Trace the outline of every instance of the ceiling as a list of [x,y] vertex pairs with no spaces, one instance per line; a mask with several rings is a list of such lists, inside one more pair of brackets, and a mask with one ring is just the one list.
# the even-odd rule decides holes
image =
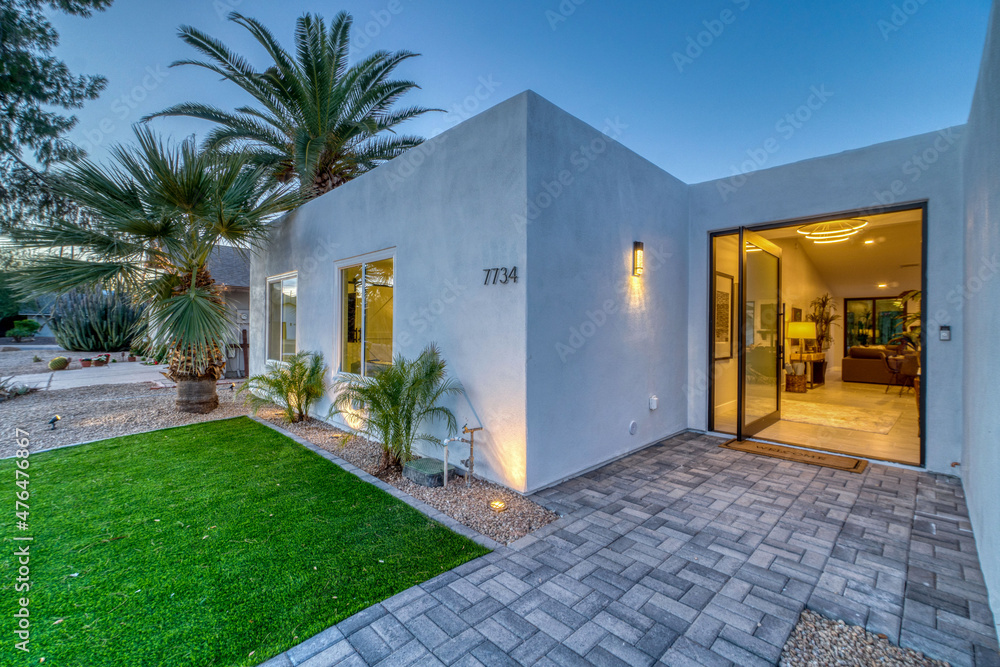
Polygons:
[[894,296],[908,289],[919,289],[921,284],[922,240],[922,209],[912,210],[861,217],[870,223],[846,242],[830,244],[815,244],[796,231],[801,224],[759,232],[764,237],[771,240],[782,239],[788,241],[795,240],[835,295],[875,296],[883,294]]

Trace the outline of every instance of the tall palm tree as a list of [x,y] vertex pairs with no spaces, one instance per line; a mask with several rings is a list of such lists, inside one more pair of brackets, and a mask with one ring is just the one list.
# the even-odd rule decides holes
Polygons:
[[177,409],[187,412],[209,412],[218,405],[215,383],[225,370],[225,350],[235,327],[220,291],[206,267],[210,252],[220,244],[232,245],[247,254],[263,244],[269,230],[269,220],[302,202],[295,188],[274,188],[265,166],[249,164],[245,155],[199,150],[191,139],[178,144],[166,144],[145,127],[138,127],[135,146],[117,146],[111,150],[111,164],[105,167],[87,160],[75,163],[57,175],[54,187],[86,212],[85,221],[58,219],[13,232],[13,242],[33,251],[31,260],[18,272],[21,291],[32,293],[63,293],[81,287],[125,288],[147,305],[143,321],[154,345],[165,345],[169,351],[168,377],[178,383]]
[[352,66],[349,62],[351,16],[341,11],[328,31],[321,17],[305,14],[297,20],[295,32],[295,56],[290,55],[261,23],[233,11],[228,19],[245,28],[265,49],[273,63],[262,72],[218,40],[190,26],[181,26],[179,36],[208,59],[176,61],[172,66],[191,65],[205,68],[236,84],[256,100],[257,106],[242,106],[231,112],[207,104],[192,102],[176,105],[144,119],[160,116],[190,116],[219,124],[206,137],[205,148],[250,150],[258,163],[269,167],[278,182],[285,183],[297,179],[301,189],[311,197],[323,194],[422,143],[422,137],[395,134],[396,125],[433,110],[416,106],[393,108],[402,95],[418,87],[413,81],[389,79],[398,64],[417,55],[406,51],[377,51]]

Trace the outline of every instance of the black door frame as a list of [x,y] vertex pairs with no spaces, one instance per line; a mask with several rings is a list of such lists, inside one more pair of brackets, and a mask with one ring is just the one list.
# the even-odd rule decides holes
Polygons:
[[[707,303],[711,309],[714,295],[714,237],[738,234],[742,228],[757,232],[786,227],[842,219],[868,216],[912,210],[921,210],[921,330],[925,339],[920,351],[921,374],[921,386],[918,421],[919,427],[920,468],[926,467],[926,424],[927,386],[931,386],[929,379],[930,374],[927,362],[927,310],[925,306],[928,296],[928,251],[929,199],[920,199],[887,206],[876,206],[817,215],[787,218],[779,220],[746,224],[742,227],[733,227],[708,232],[708,278]],[[707,385],[708,431],[714,431],[715,379],[714,348],[710,343],[707,347]],[[710,310],[707,319],[706,341],[712,342],[713,338],[713,316]],[[794,443],[785,443],[802,447]]]

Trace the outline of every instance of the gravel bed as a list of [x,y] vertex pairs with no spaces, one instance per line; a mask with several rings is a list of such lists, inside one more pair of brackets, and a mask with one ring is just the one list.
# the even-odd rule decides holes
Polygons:
[[[0,404],[0,457],[12,456],[16,447],[12,429],[16,427],[28,431],[32,451],[193,423],[250,414],[249,410],[224,386],[219,386],[220,408],[207,415],[177,413],[174,404],[177,391],[173,388],[152,390],[149,382],[59,390],[37,391]],[[475,478],[470,489],[463,480],[449,483],[448,489],[421,487],[406,480],[397,472],[378,474],[381,453],[379,447],[318,420],[291,425],[284,422],[277,408],[264,408],[257,415],[348,461],[498,542],[506,544],[547,524],[559,516],[507,488]],[[502,498],[507,504],[507,510],[499,514],[488,508],[488,501]],[[55,430],[51,430],[48,421],[57,413],[61,418]]]
[[[0,351],[0,377],[51,372],[47,365],[50,360],[58,356],[64,356],[70,358],[71,362],[66,370],[82,368],[80,358],[91,358],[103,352],[84,352],[49,349],[40,350],[10,350]],[[37,355],[42,360],[37,362],[32,360]],[[118,357],[121,353],[112,353],[113,357]]]
[[842,621],[830,620],[810,610],[805,609],[783,649],[779,663],[781,667],[883,666],[888,667],[949,667],[949,662],[931,659],[916,651],[895,646],[882,635],[876,635],[859,626],[848,625]]

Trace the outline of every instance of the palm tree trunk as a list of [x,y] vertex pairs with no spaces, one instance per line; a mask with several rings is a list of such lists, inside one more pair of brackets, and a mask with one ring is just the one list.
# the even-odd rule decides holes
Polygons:
[[219,402],[216,385],[216,379],[211,377],[192,379],[177,379],[177,396],[175,405],[178,411],[187,413],[202,414],[208,413],[214,410],[219,406]]

